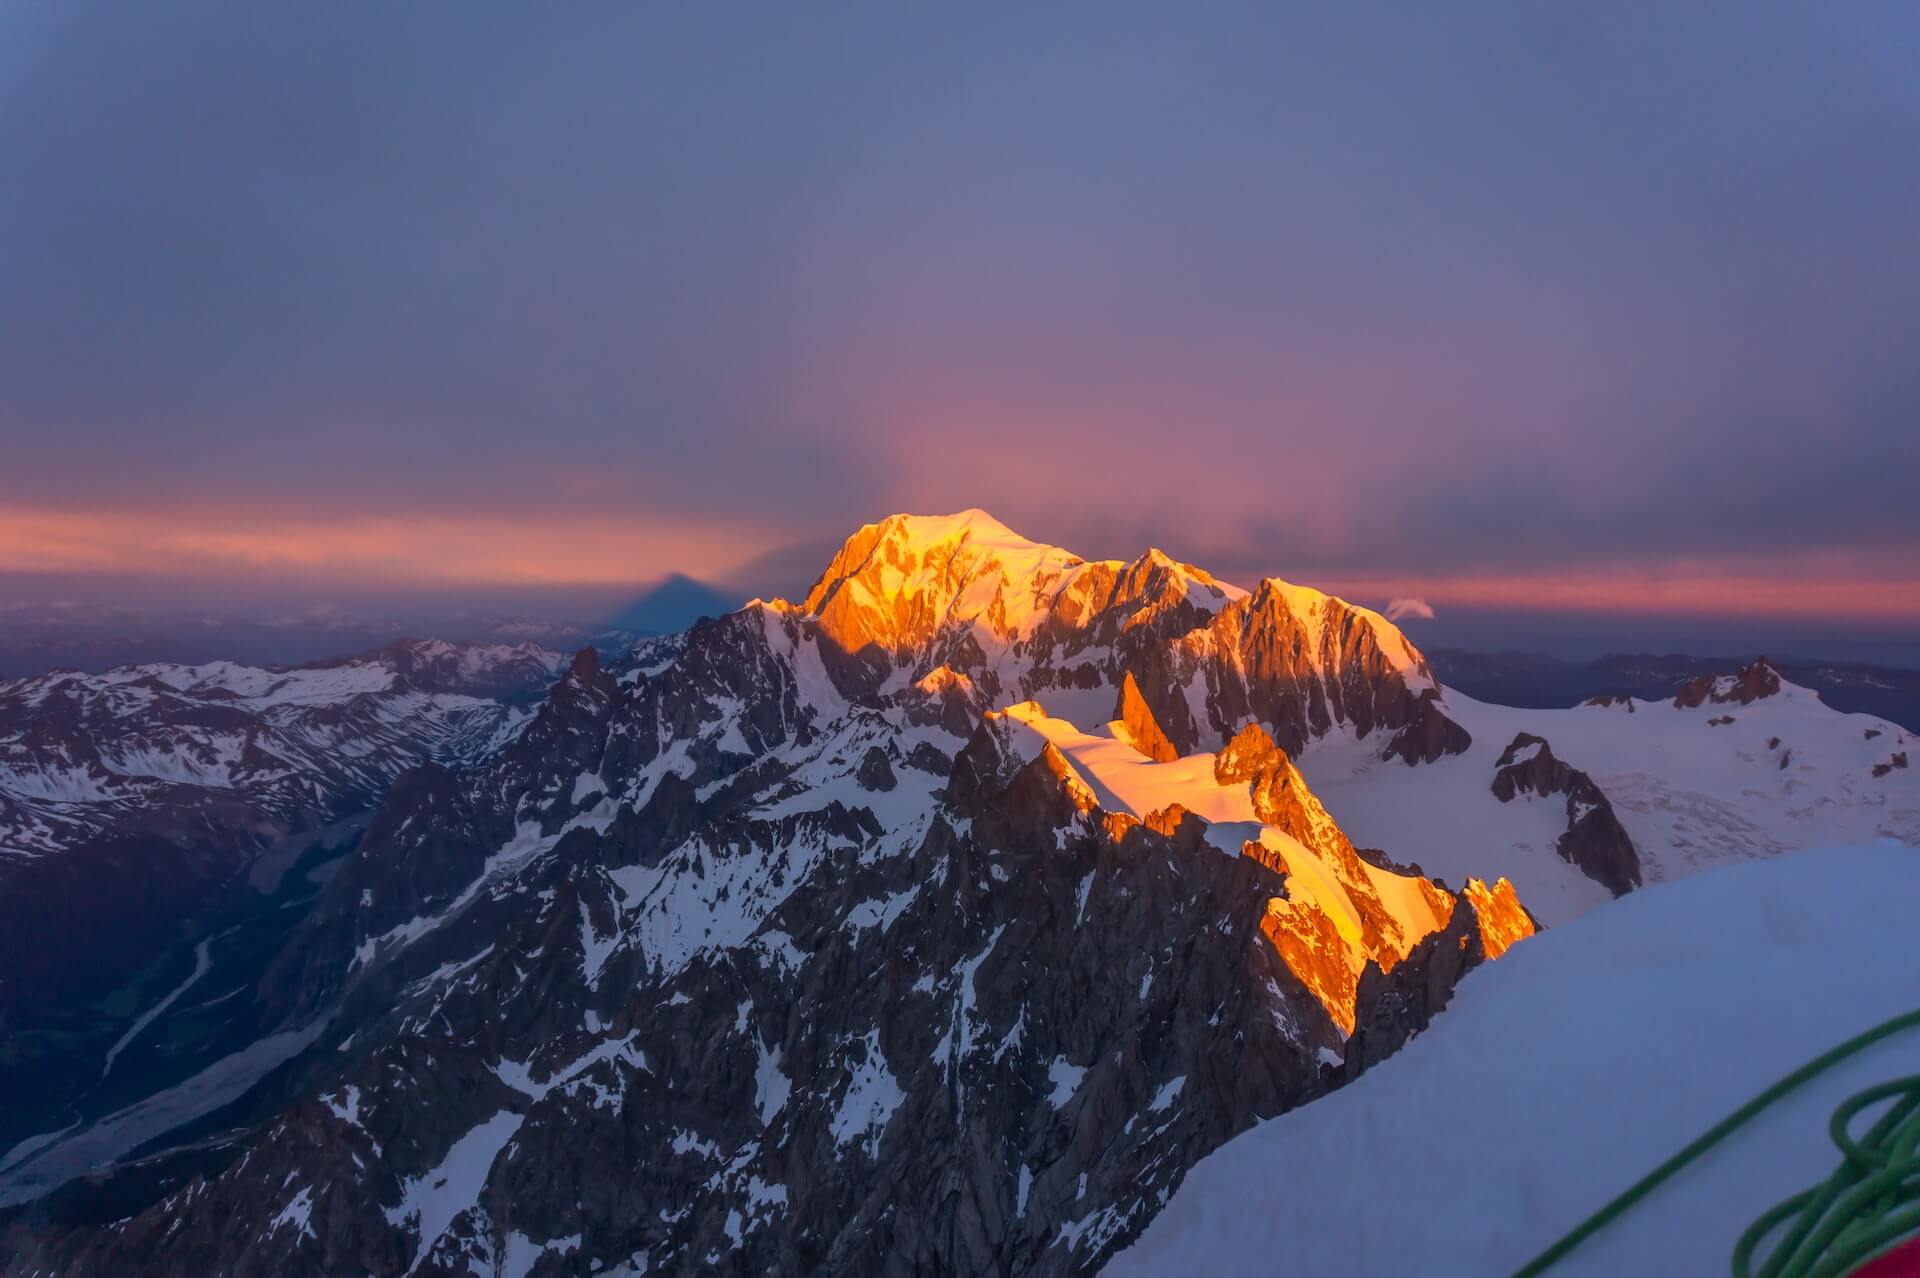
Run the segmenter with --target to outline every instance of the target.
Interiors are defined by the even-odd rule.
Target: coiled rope
[[[1825,1184],[1797,1193],[1761,1215],[1737,1242],[1731,1264],[1735,1278],[1840,1278],[1920,1230],[1920,1075],[1869,1088],[1848,1098],[1835,1111],[1828,1127],[1843,1162]],[[1609,1202],[1516,1272],[1512,1278],[1537,1278],[1586,1240],[1767,1107],[1836,1064],[1897,1033],[1920,1026],[1920,1008],[1880,1024],[1824,1053],[1763,1091]],[[1866,1108],[1890,1100],[1895,1101],[1858,1142],[1848,1133],[1852,1121]],[[1757,1270],[1752,1258],[1765,1239],[1792,1221]]]

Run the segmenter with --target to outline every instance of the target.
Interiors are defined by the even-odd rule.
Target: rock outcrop
[[[1630,837],[1614,813],[1610,801],[1586,773],[1573,768],[1553,755],[1550,745],[1543,738],[1519,732],[1499,758],[1491,789],[1500,802],[1510,802],[1520,795],[1566,796],[1567,828],[1556,844],[1561,856],[1619,897],[1641,884],[1642,877],[1638,854]]]
[[[1142,696],[1133,674],[1129,671],[1124,674],[1119,701],[1114,718],[1125,726],[1131,744],[1148,758],[1161,762],[1169,762],[1178,757],[1180,753],[1166,736]]]
[[[1680,688],[1672,703],[1678,708],[1696,708],[1708,704],[1729,704],[1748,705],[1759,699],[1779,694],[1781,687],[1781,675],[1778,669],[1762,657],[1733,675],[1703,675],[1691,680]]]

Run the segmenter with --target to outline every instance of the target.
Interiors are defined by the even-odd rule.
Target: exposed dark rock
[[[1398,1050],[1445,1008],[1461,977],[1485,960],[1485,951],[1479,933],[1478,920],[1471,903],[1461,899],[1448,926],[1422,940],[1406,961],[1385,974],[1376,963],[1369,963],[1358,983],[1355,1030],[1348,1040],[1338,1072],[1340,1082],[1349,1082]]]
[[[539,910],[523,910],[432,1003],[402,1001],[334,1080],[248,1140],[244,1158],[103,1230],[42,1230],[8,1239],[18,1265],[57,1265],[64,1274],[121,1272],[129,1259],[155,1274],[401,1273],[417,1247],[399,1210],[409,1179],[431,1180],[452,1147],[488,1123],[511,1122],[475,1205],[446,1224],[421,1272],[495,1264],[508,1231],[534,1241],[580,1237],[543,1263],[567,1272],[645,1251],[718,1272],[1088,1273],[1138,1229],[1193,1162],[1245,1127],[1324,1091],[1317,1053],[1340,1043],[1324,1012],[1259,934],[1260,918],[1280,882],[1261,866],[1206,848],[1199,819],[1183,813],[1166,835],[1129,820],[1101,820],[1050,748],[978,801],[969,835],[939,822],[910,857],[869,866],[852,846],[801,883],[746,946],[655,975],[623,959],[612,1003],[581,982],[579,937],[613,925],[598,904],[604,856],[573,857]],[[1428,945],[1441,974],[1423,978],[1424,957],[1397,966],[1393,980],[1420,998],[1369,1004],[1369,1053],[1403,1040],[1462,966],[1453,949]],[[842,926],[858,903],[905,892],[912,902],[885,927]],[[855,1094],[868,1076],[887,1077],[899,1100],[867,1123]],[[677,798],[634,814],[634,826],[688,811]],[[1111,1224],[1066,1238],[1060,1228],[1091,1213]],[[579,1028],[581,1003],[600,1008],[600,1031]],[[783,1187],[776,1211],[754,1185]],[[777,1101],[766,1096],[768,1070],[782,1081]]]
[[[1733,675],[1702,675],[1685,684],[1674,697],[1674,705],[1679,708],[1696,708],[1707,703],[1748,705],[1759,699],[1776,694],[1781,690],[1781,676],[1777,668],[1762,657]]]
[[[1573,770],[1554,757],[1545,739],[1522,731],[1515,737],[1496,762],[1496,773],[1492,785],[1493,793],[1503,802],[1509,802],[1519,793],[1542,795],[1565,793]]]
[[[946,790],[946,802],[959,814],[970,815],[988,798],[1002,792],[1022,763],[1010,746],[1011,728],[1004,719],[983,719],[954,761]]]
[[[1569,828],[1556,845],[1561,856],[1619,897],[1642,883],[1638,853],[1603,792],[1585,773],[1576,771],[1568,793]]]
[[[1393,737],[1384,751],[1386,758],[1398,757],[1410,765],[1433,762],[1448,755],[1464,753],[1471,745],[1471,735],[1442,711],[1437,695],[1430,690],[1421,695],[1409,715],[1406,723]]]
[[[300,1026],[320,1036],[219,1119],[218,1140],[105,1173],[0,1239],[9,1274],[459,1275],[524,1262],[536,1278],[649,1266],[658,1273],[1090,1274],[1143,1227],[1195,1162],[1250,1124],[1316,1098],[1333,1082],[1320,1064],[1363,1012],[1358,1062],[1376,1060],[1419,1028],[1488,943],[1477,898],[1417,886],[1452,930],[1418,944],[1382,909],[1358,854],[1311,795],[1286,752],[1338,727],[1387,739],[1410,764],[1466,747],[1410,646],[1360,609],[1270,581],[1244,599],[1155,551],[1124,567],[1063,558],[992,610],[948,628],[951,601],[978,583],[952,544],[926,553],[863,529],[803,606],[773,605],[710,620],[613,666],[579,656],[520,734],[476,769],[422,769],[399,786],[268,971],[262,1032]],[[1106,810],[1058,749],[984,707],[1048,689],[1128,693],[1173,748],[1223,744],[1216,771],[1351,883],[1368,953],[1394,965],[1358,995],[1349,937],[1311,935],[1330,915],[1291,895],[1283,854],[1220,855],[1201,818],[1175,804],[1142,820]],[[1316,961],[1337,967],[1347,1002],[1329,1003]],[[878,597],[857,575],[925,584]],[[894,796],[849,807],[847,781]],[[1037,622],[1026,605],[1073,574]]]
[[[1399,862],[1380,849],[1355,847],[1356,856],[1367,863],[1396,874],[1407,876],[1428,877],[1418,862]],[[1445,887],[1440,881],[1430,879],[1438,886]]]
[[[953,758],[929,742],[922,741],[914,745],[905,758],[904,765],[933,775],[944,777],[950,773],[953,763]]]
[[[897,782],[886,752],[875,745],[867,750],[855,775],[857,783],[865,790],[885,792],[894,790]]]
[[[1574,769],[1554,756],[1546,739],[1522,732],[1517,735],[1498,759],[1491,789],[1503,803],[1523,794],[1567,796],[1568,827],[1556,845],[1561,856],[1619,897],[1642,883],[1638,853],[1605,795],[1585,772]]]
[[[669,771],[662,774],[642,808],[638,812],[623,804],[608,831],[606,846],[614,855],[614,864],[636,864],[651,868],[659,865],[666,855],[690,837],[700,818],[700,807],[695,786],[678,773]]]

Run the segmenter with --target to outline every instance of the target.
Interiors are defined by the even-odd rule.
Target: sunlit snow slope
[[[1125,724],[1112,721],[1091,734],[1046,713],[1038,703],[1026,701],[1004,712],[1025,738],[1023,758],[1049,745],[1058,750],[1103,810],[1170,825],[1163,814],[1189,812],[1207,823],[1206,842],[1228,856],[1251,855],[1288,876],[1286,896],[1271,900],[1265,930],[1299,976],[1306,980],[1344,1029],[1352,1030],[1357,980],[1370,960],[1389,972],[1422,939],[1448,925],[1455,898],[1426,879],[1365,862],[1266,735],[1256,728],[1235,743],[1241,763],[1222,772],[1221,759],[1237,751],[1194,753],[1167,761],[1150,760],[1131,742]],[[1503,882],[1491,890],[1502,896],[1506,919],[1524,935],[1533,931]],[[1490,889],[1473,881],[1477,904]]]
[[[1284,1256],[1286,1271],[1368,1278],[1509,1273],[1739,1104],[1803,1062],[1875,1023],[1920,1005],[1920,955],[1913,946],[1915,901],[1920,901],[1920,851],[1888,844],[1807,852],[1732,867],[1641,892],[1536,938],[1468,976],[1426,1034],[1342,1091],[1241,1134],[1196,1167],[1136,1245],[1116,1256],[1107,1273],[1270,1272]],[[1826,1178],[1838,1156],[1827,1142],[1826,1117],[1842,1097],[1873,1083],[1920,1071],[1920,1034],[1878,1045],[1778,1105],[1560,1264],[1556,1277],[1724,1273],[1735,1238],[1768,1205]]]

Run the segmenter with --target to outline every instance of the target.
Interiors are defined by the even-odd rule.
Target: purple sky
[[[1920,75],[1920,9],[1872,3],[1397,6],[1392,17],[1352,5],[592,6],[189,3],[158,7],[65,2],[16,5],[0,33],[0,572],[72,593],[313,594],[335,600],[418,585],[610,588],[679,569],[761,590],[803,588],[819,546],[893,510],[985,506],[1022,531],[1096,555],[1130,555],[1152,542],[1229,575],[1288,574],[1368,599],[1415,593],[1447,606],[1851,617],[1880,626],[1920,624]]]

